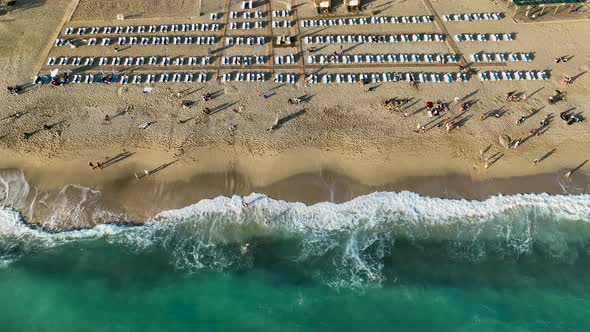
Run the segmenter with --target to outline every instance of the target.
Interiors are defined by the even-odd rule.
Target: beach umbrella
[[[511,137],[505,134],[499,136],[499,141],[500,143],[503,147],[508,148],[512,141]]]

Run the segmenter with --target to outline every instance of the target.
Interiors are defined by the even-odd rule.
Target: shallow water
[[[590,196],[519,195],[494,197],[484,201],[433,199],[406,192],[370,194],[342,204],[323,203],[310,206],[273,200],[263,195],[206,200],[183,209],[164,212],[141,227],[101,226],[86,230],[51,233],[25,226],[18,212],[10,209],[0,210],[0,325],[3,331],[105,331],[182,331],[199,328],[209,331],[245,330],[288,331],[344,330],[481,331],[586,331],[590,317]],[[247,209],[242,206],[243,200],[251,203]],[[246,250],[245,242],[253,244]]]

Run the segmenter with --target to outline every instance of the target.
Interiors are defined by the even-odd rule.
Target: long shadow
[[[455,124],[457,127],[461,127],[465,125],[473,116],[474,115],[470,114],[456,121]]]
[[[210,114],[212,115],[216,113],[220,112],[238,103],[237,101],[235,102],[229,103],[225,103],[221,105],[216,107],[217,108],[212,109]]]
[[[284,83],[267,90],[267,92],[271,92],[272,91],[280,88],[286,85],[286,83]]]
[[[196,89],[183,95],[185,97],[189,96],[203,89],[203,87]],[[189,90],[188,88],[187,90]]]
[[[461,101],[463,101],[467,100],[479,92],[479,89],[476,90],[470,93],[461,99]]]
[[[555,153],[556,149],[555,148],[553,149],[541,157],[538,161],[538,163],[539,163],[551,156],[551,155]]]
[[[410,104],[404,107],[404,110],[406,110],[410,108],[415,105],[421,101],[421,99],[418,99],[416,100]],[[412,96],[410,100],[414,98]]]
[[[274,129],[278,129],[282,127],[283,125],[289,121],[294,119],[306,113],[306,110],[304,109],[298,111],[284,117],[278,120],[277,124],[274,127]]]
[[[17,119],[17,118],[16,114],[12,114],[12,115],[7,116],[1,119],[0,120],[1,121],[7,120],[13,118]],[[28,114],[29,112],[30,111],[26,111],[22,113],[19,113],[19,117],[23,117],[21,116]]]
[[[503,153],[501,154],[497,157],[489,162],[488,163],[488,168],[492,166],[494,164],[498,162],[504,155]]]
[[[533,92],[528,96],[529,98],[533,96],[545,88],[543,87],[542,87],[538,89]]]
[[[180,120],[179,119],[178,124],[184,124],[196,118],[198,116],[194,116],[189,118],[188,118],[184,120]]]
[[[103,169],[113,165],[130,157],[135,154],[135,152],[131,153],[126,151],[116,156],[111,158],[100,164],[99,168]]]
[[[418,114],[427,109],[427,107],[425,106],[423,106],[412,113],[411,116]]]
[[[532,109],[534,110],[525,116],[524,117],[525,120],[527,120],[532,117],[538,113],[543,109],[545,108],[545,106],[541,106],[543,107],[536,109],[538,108]]]
[[[43,126],[45,130],[50,130],[59,125],[66,122],[65,118],[64,120],[59,121],[52,124],[46,125]]]
[[[156,168],[153,169],[141,174],[142,175],[135,175],[137,180],[138,180],[146,176],[155,174],[161,171],[170,166],[178,161],[179,160],[174,160],[174,161],[167,163],[161,165]]]
[[[577,171],[583,167],[589,160],[586,160],[579,165],[570,171],[570,175],[574,174]]]
[[[578,74],[579,75],[573,76],[571,78],[571,82],[573,83],[580,77],[586,73],[586,71],[584,71]]]
[[[116,114],[111,117],[110,116],[110,120],[111,120],[118,117],[125,115],[128,112],[124,110]]]
[[[308,102],[316,95],[312,95],[306,94],[305,95],[298,97],[302,102]]]
[[[219,97],[223,95],[224,90],[222,89],[223,90],[219,90],[215,92],[211,93],[212,98],[214,99]]]
[[[23,133],[24,139],[28,140],[29,139],[38,133],[44,130],[42,129],[37,129],[37,130],[30,132],[25,132]]]

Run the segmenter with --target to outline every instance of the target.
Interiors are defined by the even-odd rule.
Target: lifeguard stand
[[[318,14],[330,14],[332,11],[332,1],[330,0],[313,0],[313,4],[315,9]]]
[[[344,0],[345,6],[348,12],[359,12],[361,8],[361,0]]]

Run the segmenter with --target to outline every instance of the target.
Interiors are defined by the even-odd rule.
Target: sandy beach
[[[424,83],[413,89],[407,82],[390,83],[313,85],[266,82],[221,82],[125,85],[115,84],[69,84],[65,86],[29,86],[38,63],[46,63],[44,51],[63,27],[59,26],[71,3],[63,0],[34,3],[0,16],[0,85],[28,84],[21,95],[0,94],[0,168],[22,169],[29,183],[41,192],[58,191],[69,183],[99,190],[106,207],[133,215],[137,221],[166,209],[182,207],[203,198],[260,191],[278,199],[314,202],[325,200],[342,201],[377,190],[411,190],[425,195],[481,199],[499,193],[543,192],[565,193],[559,179],[568,171],[576,168],[576,193],[588,192],[584,173],[589,153],[587,145],[590,140],[588,120],[568,125],[559,118],[562,111],[587,117],[585,107],[590,103],[589,45],[585,42],[590,36],[586,13],[577,20],[517,23],[508,16],[501,21],[447,22],[443,25],[450,35],[471,32],[514,32],[515,42],[457,44],[464,57],[477,52],[534,52],[533,62],[507,62],[496,67],[472,65],[477,69],[549,70],[548,81],[516,81],[482,82],[474,75],[468,82]],[[124,0],[110,11],[98,9],[83,0],[63,26],[113,25],[113,16],[120,12],[130,17],[129,22],[207,22],[206,15],[199,18],[191,4],[177,1],[165,5],[136,5]],[[453,51],[444,43],[361,45],[346,52],[357,54],[394,52],[439,53]],[[461,1],[431,2],[438,15],[473,12],[504,12],[504,2],[477,1],[468,7]],[[430,15],[429,9],[423,1],[373,1],[381,16]],[[206,54],[207,46],[197,46],[192,50],[170,47],[166,49],[133,47],[117,52],[122,56],[146,56],[151,54]],[[374,33],[440,32],[436,24],[415,26],[375,27]],[[66,50],[53,47],[48,56],[113,55],[112,50],[81,48]],[[302,28],[301,35],[360,32],[354,27]],[[448,103],[451,109],[440,117],[429,117],[425,105],[427,101]],[[88,163],[104,162],[126,150],[131,156],[102,169],[92,170]],[[222,49],[223,56],[266,52],[266,47]],[[310,18],[315,15],[309,2],[295,1],[298,18]],[[394,98],[409,100],[399,111],[390,112],[383,105],[384,101]],[[326,67],[318,70],[332,72],[379,72],[387,69],[347,69]],[[546,102],[556,89],[566,90],[566,99],[553,105]],[[499,142],[499,135],[508,135],[514,141],[521,139],[521,145],[507,149]],[[134,175],[172,162],[170,166],[138,181]],[[526,101],[508,102],[504,95],[513,91],[527,95]],[[320,55],[339,51],[339,43],[321,46]],[[442,122],[444,118],[455,119],[459,127],[447,132]],[[457,71],[456,65],[422,69],[434,71]],[[298,68],[272,66],[275,72],[297,72]],[[274,55],[300,52],[295,46],[291,50],[275,48]],[[575,78],[571,86],[561,83],[564,74]],[[567,63],[555,63],[555,57],[572,56]],[[288,98],[302,98],[301,105],[289,105]],[[221,11],[209,2],[203,12]],[[205,103],[200,96],[208,92],[215,98]],[[272,2],[269,9],[282,11],[281,3]],[[216,111],[211,115],[202,114],[204,106]],[[415,133],[416,125],[425,126],[425,132]],[[239,9],[239,2],[229,1],[230,8]],[[192,107],[182,108],[183,101],[191,101]],[[464,102],[469,104],[469,110],[459,110]],[[525,115],[526,119],[520,126],[515,122]],[[141,128],[146,122],[154,122],[148,129]],[[269,131],[278,118],[280,125]],[[548,117],[546,127],[539,123]],[[23,133],[34,133],[26,140]],[[154,89],[144,94],[146,86]]]

